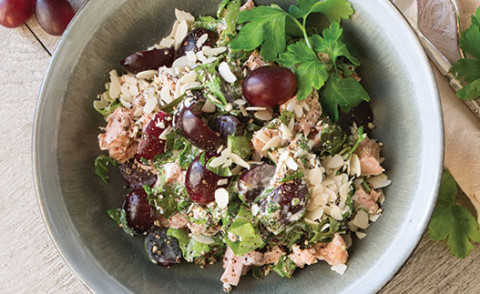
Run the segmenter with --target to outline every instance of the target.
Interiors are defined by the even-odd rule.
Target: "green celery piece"
[[[279,259],[277,263],[272,269],[273,271],[283,278],[291,278],[296,268],[296,266],[294,262],[289,258],[285,255],[282,255]]]
[[[231,226],[229,227],[228,232],[237,236],[239,239],[234,242],[227,237],[227,244],[238,257],[263,246],[263,241],[260,234],[256,230],[254,226],[254,219],[250,212],[243,206],[242,206],[237,216],[234,220]]]
[[[227,143],[228,148],[234,153],[241,157],[242,159],[246,160],[251,156],[251,152],[250,141],[246,136],[228,136]]]

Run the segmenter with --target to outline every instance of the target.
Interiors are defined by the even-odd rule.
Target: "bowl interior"
[[[93,160],[99,153],[96,136],[104,122],[92,107],[92,102],[108,80],[108,70],[119,67],[119,61],[131,53],[150,46],[169,33],[174,20],[174,7],[188,11],[196,15],[214,15],[220,1],[214,0],[146,0],[142,1],[104,0],[90,1],[75,19],[58,47],[42,89],[38,103],[35,126],[33,160],[40,203],[53,238],[63,255],[80,278],[95,292],[208,293],[214,291],[221,292],[222,286],[219,280],[222,270],[220,264],[203,270],[188,264],[183,264],[169,268],[159,267],[149,262],[144,253],[142,239],[128,237],[106,216],[105,209],[120,207],[124,197],[123,183],[118,174],[112,174],[111,185],[106,186],[93,174]],[[430,215],[437,190],[442,163],[442,123],[438,96],[430,68],[417,41],[397,12],[384,0],[352,0],[356,13],[352,19],[344,23],[348,41],[362,62],[361,73],[364,85],[370,93],[377,126],[374,136],[384,143],[383,153],[386,169],[393,182],[387,190],[383,216],[368,229],[368,238],[355,242],[350,252],[349,268],[343,276],[333,273],[326,264],[320,263],[298,271],[293,279],[282,279],[273,274],[262,280],[255,281],[249,276],[244,276],[236,292],[261,291],[271,293],[290,293],[295,289],[305,293],[332,292],[372,292],[383,286],[406,260],[421,236]],[[291,1],[275,1],[286,7]],[[274,1],[255,1],[259,4],[268,4]]]

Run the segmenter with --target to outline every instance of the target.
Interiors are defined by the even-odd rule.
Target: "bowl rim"
[[[94,264],[77,262],[75,256],[66,250],[66,245],[62,240],[61,235],[52,219],[45,194],[39,158],[38,142],[41,131],[40,125],[46,97],[47,88],[51,74],[58,66],[58,59],[62,54],[70,36],[76,33],[76,23],[88,13],[94,5],[94,1],[87,1],[76,14],[61,37],[49,64],[36,101],[34,117],[34,124],[32,134],[31,160],[33,168],[32,173],[34,180],[37,204],[39,205],[43,220],[50,237],[62,259],[80,281],[91,291],[95,293],[131,293],[128,289],[106,272],[95,261],[94,256],[89,256]],[[389,1],[376,1],[390,14],[392,21],[397,23],[405,34],[409,36],[412,41],[411,46],[418,53],[417,55],[422,62],[422,67],[428,74],[429,84],[425,86],[431,94],[434,101],[434,109],[439,126],[437,130],[436,138],[441,144],[433,157],[437,157],[435,168],[437,172],[430,175],[435,188],[425,194],[427,207],[419,218],[417,225],[413,230],[413,236],[409,242],[401,243],[402,252],[389,260],[389,266],[381,266],[382,275],[375,276],[369,273],[374,269],[369,270],[364,274],[368,278],[361,282],[364,286],[368,285],[368,288],[356,288],[356,293],[366,293],[377,292],[389,282],[403,266],[418,245],[427,226],[435,205],[438,194],[443,166],[444,142],[442,107],[435,78],[428,58],[414,32],[397,8]],[[341,293],[346,293],[353,288],[348,287]],[[392,250],[396,245],[392,245],[388,249]],[[92,265],[98,266],[92,271]],[[104,274],[103,278],[97,275]]]

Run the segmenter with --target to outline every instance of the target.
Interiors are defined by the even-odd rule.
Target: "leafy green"
[[[169,113],[173,111],[180,103],[184,98],[185,96],[185,94],[182,95],[175,99],[173,101],[166,105],[161,108],[162,111],[165,112]]]
[[[95,103],[94,105],[94,109],[98,112],[105,117],[107,117],[112,113],[114,112],[117,107],[121,106],[121,102],[117,100],[110,102],[104,109],[95,107]]]
[[[332,72],[327,82],[320,101],[330,117],[334,122],[338,121],[339,116],[338,107],[342,112],[346,113],[363,101],[370,101],[370,97],[361,84],[353,78],[341,78],[336,74]]]
[[[280,116],[278,118],[281,123],[288,126],[288,125],[290,122],[294,117],[294,113],[290,111],[286,110],[282,110]]]
[[[246,136],[228,136],[227,143],[228,148],[234,153],[239,156],[243,159],[245,160],[249,158],[251,154],[250,141]]]
[[[457,185],[453,177],[448,171],[443,171],[442,180],[436,208],[432,216],[429,226],[429,235],[432,240],[439,241],[449,238],[447,243],[450,248],[451,253],[460,258],[465,258],[474,247],[471,242],[480,242],[480,235],[479,226],[476,220],[467,209],[456,204],[457,189]]]
[[[95,175],[96,175],[106,184],[108,183],[109,177],[109,172],[108,165],[112,164],[111,165],[116,167],[118,164],[115,160],[107,155],[103,154],[101,154],[96,157],[94,161]]]
[[[176,195],[178,194],[178,190],[176,185],[169,185],[165,184],[160,187],[156,189],[153,189],[149,186],[145,184],[144,189],[147,194],[147,198],[151,206],[157,208],[160,214],[166,218],[170,217],[172,215],[177,212],[177,206]]]
[[[336,66],[336,62],[337,58],[343,56],[347,58],[353,65],[359,66],[360,64],[359,60],[351,55],[345,43],[340,40],[341,35],[342,37],[343,30],[338,22],[333,22],[330,26],[323,31],[323,38],[319,35],[315,35],[311,37],[311,41],[313,48],[316,52],[323,53],[327,53],[332,61],[333,65]]]
[[[230,1],[226,7],[225,11],[225,15],[224,19],[227,26],[226,31],[227,38],[229,39],[236,34],[236,30],[239,14],[240,14],[241,0],[230,0]]]
[[[459,41],[461,49],[468,53],[473,58],[466,58],[458,60],[452,67],[450,70],[457,78],[463,81],[466,85],[456,93],[458,97],[463,100],[469,100],[474,99],[480,96],[480,7],[476,10],[476,14],[471,16],[472,25],[462,33]]]
[[[364,131],[364,127],[362,126],[361,125],[358,129],[357,138],[354,144],[346,153],[347,155],[351,154],[356,150],[359,145],[367,136],[366,132],[365,134]]]
[[[286,183],[296,179],[303,179],[304,177],[304,172],[302,171],[298,171],[291,173],[287,174],[281,179],[277,182],[282,183]]]
[[[133,230],[129,227],[126,221],[126,215],[125,210],[121,209],[109,209],[111,210],[107,210],[107,215],[116,223],[122,228],[124,232],[131,236],[135,235],[134,234]]]
[[[279,58],[279,63],[288,67],[292,67],[297,79],[297,100],[305,100],[311,92],[316,89],[320,89],[328,78],[328,72],[324,63],[322,63],[314,51],[310,48],[308,46],[304,39],[292,44],[287,47],[287,52],[281,54]]]
[[[202,28],[210,30],[216,30],[220,22],[219,20],[213,17],[209,16],[201,16],[203,17],[199,17],[198,20],[195,21],[194,26],[196,28]]]
[[[180,249],[182,253],[184,259],[189,262],[193,262],[194,258],[196,258],[204,255],[211,250],[211,246],[207,244],[200,243],[192,238],[189,238],[187,232],[179,229],[169,228],[166,235],[174,237],[178,240]]]
[[[283,278],[291,278],[296,268],[296,266],[294,262],[289,258],[285,255],[282,255],[279,259],[277,263],[272,269],[273,271]]]
[[[328,154],[333,155],[337,153],[342,147],[347,139],[346,135],[338,124],[334,123],[328,118],[324,118],[323,127],[320,134],[320,140],[316,146],[314,146],[314,151],[322,155]]]
[[[228,235],[232,235],[236,237],[237,240],[231,240],[230,236],[227,236],[226,241],[227,244],[238,257],[263,246],[263,241],[260,234],[254,226],[254,218],[249,210],[243,206],[242,206],[230,227],[228,229]]]
[[[342,18],[347,20],[354,12],[352,5],[348,1],[344,0],[326,0],[322,1],[314,0],[298,0],[297,5],[292,5],[289,7],[289,11],[294,17],[306,19],[311,13],[322,13],[331,21],[339,22]]]
[[[249,10],[245,10],[241,12],[238,18],[238,23],[243,23],[248,22],[241,30],[238,34],[237,37],[230,42],[231,49],[236,50],[250,51],[261,46],[260,54],[264,60],[268,62],[276,59],[279,54],[284,52],[286,44],[285,29],[285,20],[288,14],[275,4],[271,6],[259,6]]]
[[[229,167],[223,167],[222,165],[215,167],[211,167],[210,165],[211,161],[218,157],[213,157],[209,159],[206,166],[207,170],[208,170],[220,176],[224,177],[228,177],[232,176],[232,173]]]

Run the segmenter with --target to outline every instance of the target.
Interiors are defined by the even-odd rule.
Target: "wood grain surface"
[[[71,271],[60,256],[49,237],[39,211],[33,186],[30,154],[32,125],[35,103],[38,91],[50,58],[49,54],[53,52],[59,39],[43,33],[33,18],[26,26],[11,31],[0,26],[0,96],[3,103],[0,109],[0,122],[3,127],[0,130],[0,186],[3,190],[0,194],[0,223],[2,224],[0,238],[0,293],[89,293],[89,291]],[[469,257],[463,260],[457,259],[450,254],[445,242],[432,242],[425,236],[408,261],[391,281],[379,293],[480,293],[480,280],[477,275],[480,270],[480,246],[476,244],[475,249]],[[451,47],[450,32],[446,32],[444,24],[438,22],[442,14],[432,18],[422,7],[442,7],[448,4],[448,0],[419,0],[421,7],[420,11],[430,30],[445,33],[449,37],[436,39],[436,44],[448,53],[450,60],[456,57]],[[436,76],[441,94],[452,97],[453,93],[444,79],[437,72]],[[462,11],[463,18],[467,17],[478,3],[467,0],[461,0],[468,11]],[[461,195],[461,202],[474,211],[466,197]],[[78,8],[83,0],[70,1]]]

